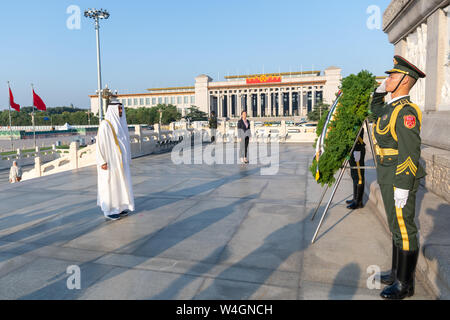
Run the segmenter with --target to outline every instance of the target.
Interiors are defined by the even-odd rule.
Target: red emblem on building
[[[274,83],[281,82],[281,76],[274,76],[260,75],[262,76],[257,76],[249,78],[246,78],[246,83],[249,84],[269,83]]]
[[[405,127],[409,128],[410,129],[414,128],[416,124],[416,120],[415,116],[411,115],[406,115],[408,116],[404,116],[404,123]]]

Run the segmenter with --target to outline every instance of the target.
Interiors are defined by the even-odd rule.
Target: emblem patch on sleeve
[[[416,120],[415,116],[411,115],[406,115],[408,116],[404,116],[404,125],[409,129],[410,129],[414,128],[416,124]]]

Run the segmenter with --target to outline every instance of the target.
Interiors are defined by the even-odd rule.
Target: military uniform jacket
[[[357,141],[355,145],[354,151],[361,151],[365,150],[364,135],[364,129],[362,129],[360,134],[357,139]]]
[[[217,117],[213,116],[211,116],[209,120],[209,128],[213,129],[217,129]]]
[[[420,133],[422,118],[422,114],[418,106],[412,103],[409,96],[407,96],[388,104],[383,103],[386,93],[378,93],[374,92],[371,108],[371,112],[375,115],[376,121],[373,130],[373,134],[375,144],[377,163],[377,175],[379,184],[391,184],[395,187],[412,191],[415,180],[424,177],[426,174],[424,169],[419,163],[421,142]]]

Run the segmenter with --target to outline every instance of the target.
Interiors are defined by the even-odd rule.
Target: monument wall
[[[423,112],[423,118],[421,135],[423,147],[421,160],[427,171],[425,182],[426,188],[450,202],[450,65],[450,0],[393,0],[385,12],[383,18],[383,31],[387,33],[389,40],[394,46],[394,52],[404,57],[415,64],[427,74],[427,78],[419,80],[411,94],[412,100],[417,103]]]

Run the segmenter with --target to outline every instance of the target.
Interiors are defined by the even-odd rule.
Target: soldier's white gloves
[[[354,151],[353,154],[355,161],[355,162],[359,162],[361,158],[361,152],[359,151]]]
[[[398,208],[402,208],[406,205],[409,193],[409,190],[402,189],[398,188],[395,188],[394,192],[394,196],[395,206]]]
[[[376,92],[379,93],[386,93],[386,79],[388,78],[384,79],[380,86],[376,89]]]

